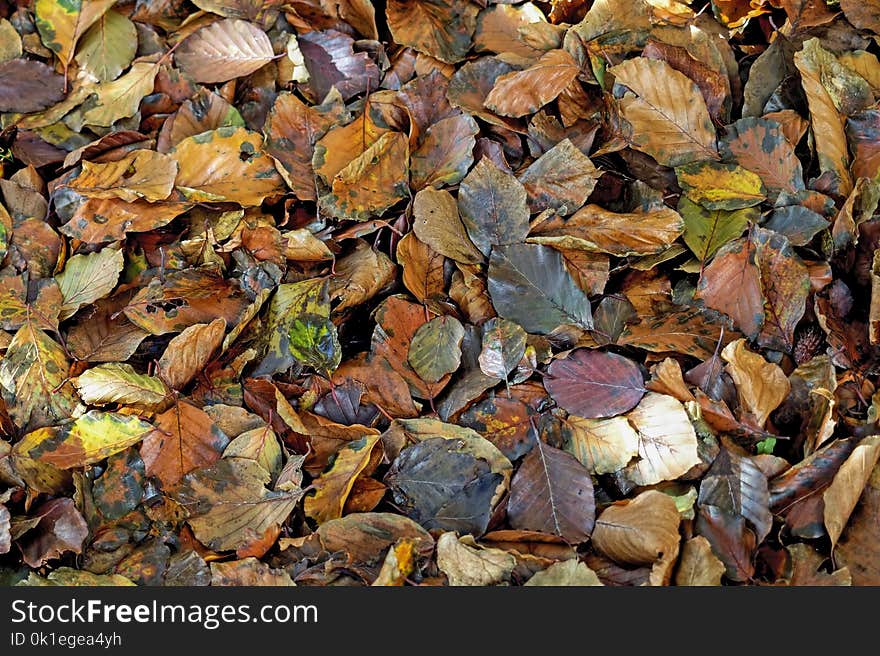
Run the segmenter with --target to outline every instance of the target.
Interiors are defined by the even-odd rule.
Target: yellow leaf
[[[380,436],[376,435],[367,435],[359,439],[348,443],[338,451],[331,468],[316,479],[313,483],[316,493],[306,497],[304,504],[305,514],[320,523],[341,517],[344,506],[356,479],[371,461],[372,452]]]
[[[177,162],[169,156],[150,150],[141,149],[117,161],[105,163],[94,163],[84,160],[82,171],[70,184],[70,188],[90,198],[106,199],[115,197],[132,203],[140,197],[148,201],[158,201],[166,199],[171,194],[178,168]]]
[[[190,201],[234,202],[244,206],[258,206],[268,196],[285,193],[285,185],[275,168],[273,160],[262,151],[263,140],[260,135],[240,127],[224,127],[186,138],[169,153],[179,162],[179,172],[175,184]]]
[[[33,459],[48,463],[62,469],[80,467],[102,460],[139,442],[153,430],[153,426],[137,417],[118,413],[92,410],[65,426],[40,428],[31,439],[37,443],[28,450],[27,455]]]
[[[710,210],[736,210],[760,204],[766,198],[766,190],[760,177],[751,171],[735,165],[710,162],[699,162],[676,168],[676,174],[679,184],[691,200]]]
[[[136,406],[148,409],[154,409],[165,402],[170,392],[161,380],[152,376],[137,373],[130,365],[121,363],[109,363],[96,366],[84,372],[73,381],[83,401],[90,405],[105,405],[111,403]]]
[[[57,54],[65,71],[73,57],[77,42],[82,35],[114,4],[116,0],[37,0],[34,6],[36,27],[45,46]]]

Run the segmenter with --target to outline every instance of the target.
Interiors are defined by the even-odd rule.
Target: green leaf
[[[708,210],[682,195],[677,208],[684,220],[685,226],[683,240],[702,264],[708,261],[722,245],[740,236],[750,221],[754,223],[758,221],[760,215],[756,208],[746,208],[734,211],[720,210]]]
[[[488,255],[494,245],[513,244],[524,241],[529,231],[529,210],[527,204],[527,194],[523,185],[513,175],[501,170],[490,160],[484,157],[470,172],[461,183],[459,188],[458,203],[463,223],[473,243],[484,255]]]
[[[55,277],[62,294],[63,302],[61,309],[60,320],[68,318],[77,312],[79,308],[106,296],[113,290],[124,265],[124,259],[122,251],[107,247],[95,253],[74,256],[69,259],[63,271]]]
[[[769,437],[765,439],[758,442],[756,446],[757,454],[767,454],[772,455],[776,444],[776,437]]]
[[[593,328],[589,299],[576,284],[566,269],[561,254],[555,250],[546,246],[530,244],[513,244],[493,248],[488,269],[488,291],[496,310],[501,317],[515,322],[531,333],[546,334],[563,325],[572,324],[588,330]]]
[[[269,307],[266,330],[266,352],[254,375],[265,375],[284,371],[297,361],[323,373],[334,370],[340,362],[341,352],[335,325],[330,321],[329,283],[327,279],[315,278],[299,282],[279,285]]]
[[[76,56],[76,62],[100,82],[106,82],[114,80],[130,65],[136,53],[138,41],[136,28],[128,18],[116,11],[108,11],[84,35]]]
[[[416,330],[409,348],[407,359],[409,364],[424,381],[432,384],[436,383],[446,375],[457,370],[461,361],[461,345],[464,335],[464,328],[458,320],[449,316],[442,316],[425,323]]]

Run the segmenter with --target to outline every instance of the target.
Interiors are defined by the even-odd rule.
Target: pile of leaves
[[[880,584],[880,400],[877,347],[880,337],[880,39],[878,0],[534,0],[268,0],[7,0],[0,3],[0,400],[0,581],[8,585],[725,585]]]

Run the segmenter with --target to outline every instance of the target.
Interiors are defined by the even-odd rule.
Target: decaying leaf
[[[437,555],[438,567],[447,575],[450,586],[481,586],[494,585],[507,581],[516,563],[516,559],[510,554],[499,549],[481,547],[475,544],[472,537],[457,538],[454,532],[445,532],[437,540]]]

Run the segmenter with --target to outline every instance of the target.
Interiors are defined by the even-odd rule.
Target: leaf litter
[[[23,585],[880,585],[876,518],[880,486],[880,273],[880,22],[868,3],[593,0],[499,3],[471,0],[195,3],[131,3],[39,1],[0,4],[0,582]]]

